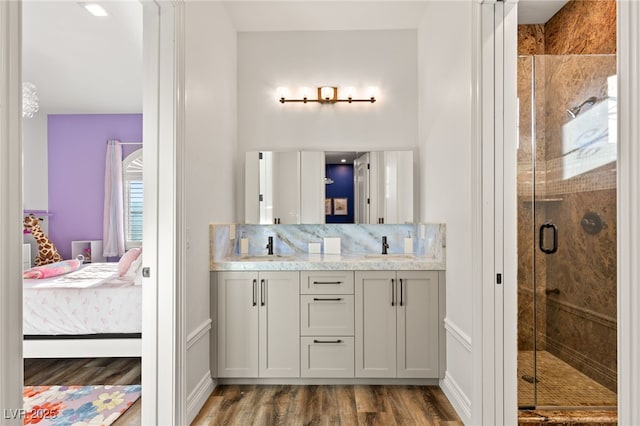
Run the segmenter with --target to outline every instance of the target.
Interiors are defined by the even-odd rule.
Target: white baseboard
[[[464,424],[470,424],[471,420],[471,403],[467,395],[462,390],[457,383],[447,371],[444,378],[440,382],[440,387],[449,400],[452,405]]]
[[[188,396],[187,399],[187,424],[191,424],[208,399],[215,387],[215,384],[211,376],[210,370],[208,371]]]

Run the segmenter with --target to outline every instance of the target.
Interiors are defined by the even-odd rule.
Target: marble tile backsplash
[[[386,236],[390,254],[404,254],[404,239],[409,235],[413,240],[413,255],[441,260],[445,260],[445,224],[403,224],[391,225],[387,224],[373,225],[349,224],[283,225],[247,225],[211,224],[210,229],[210,253],[212,262],[239,254],[239,241],[242,236],[249,240],[249,255],[254,256],[267,254],[266,244],[269,236],[274,237],[274,253],[281,255],[302,255],[308,253],[309,243],[323,243],[324,237],[337,237],[341,239],[341,251],[342,255],[379,254],[382,249],[382,236]],[[235,225],[235,239],[232,230]]]

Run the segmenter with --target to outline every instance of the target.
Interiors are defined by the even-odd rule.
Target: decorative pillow
[[[135,262],[142,259],[141,254],[143,248],[132,248],[125,253],[121,258],[118,264],[118,273],[120,277],[128,275],[134,265]],[[133,269],[134,275],[137,267]],[[141,263],[138,262],[137,266]]]
[[[23,279],[41,279],[53,277],[65,274],[77,270],[82,264],[82,262],[76,259],[72,259],[35,267],[23,272]]]

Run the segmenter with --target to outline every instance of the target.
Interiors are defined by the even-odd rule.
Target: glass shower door
[[[519,58],[520,142],[518,153],[518,251],[519,340],[518,399],[521,407],[560,407],[615,406],[617,377],[616,294],[616,167],[617,149],[616,118],[616,55],[548,55]]]

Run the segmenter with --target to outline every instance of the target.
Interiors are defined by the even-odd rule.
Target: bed
[[[23,358],[115,357],[128,357],[141,356],[142,297],[141,286],[136,284],[136,280],[130,277],[121,277],[118,273],[118,263],[94,263],[81,266],[77,271],[51,278],[23,280]]]

